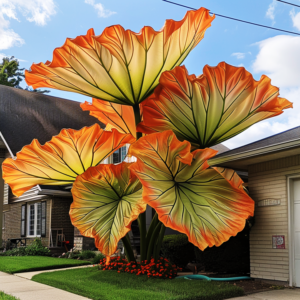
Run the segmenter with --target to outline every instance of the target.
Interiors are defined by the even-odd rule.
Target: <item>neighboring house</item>
[[[38,139],[41,144],[43,144],[59,133],[61,129],[65,128],[80,129],[85,126],[90,126],[99,122],[87,112],[81,110],[79,102],[58,98],[41,94],[4,86],[0,86],[0,159],[1,165],[5,158],[15,156],[17,152],[21,150],[23,146],[30,144],[34,138]],[[70,191],[70,187],[48,186],[37,186],[26,192],[20,197],[14,197],[8,186],[4,185],[1,173],[0,188],[0,195],[4,195],[0,199],[0,239],[1,235],[4,241],[11,239],[26,238],[28,244],[36,237],[41,237],[44,245],[52,248],[56,248],[62,244],[57,241],[65,238],[72,247],[74,240],[74,228],[71,223],[69,215],[69,209],[72,202],[72,197]],[[75,235],[79,237],[77,240],[82,240],[81,235],[75,231]],[[85,243],[93,244],[93,240]]]
[[[300,127],[295,128],[270,137],[220,154],[208,161],[211,166],[221,166],[245,172],[248,172],[248,185],[250,196],[255,200],[255,222],[253,227],[250,232],[250,259],[251,277],[255,278],[280,281],[287,283],[292,286],[300,287]]]

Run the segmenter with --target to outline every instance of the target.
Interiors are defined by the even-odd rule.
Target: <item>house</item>
[[[291,286],[300,287],[300,126],[290,130],[220,154],[209,160],[210,166],[221,166],[248,173],[248,188],[251,196],[255,202],[255,222],[250,232],[250,276],[255,278],[287,283]]]
[[[1,163],[8,157],[12,157],[35,138],[42,144],[50,140],[52,136],[56,135],[64,128],[80,129],[85,126],[90,126],[99,122],[87,112],[83,112],[79,102],[64,99],[4,86],[0,85],[0,157]],[[29,244],[36,237],[41,237],[43,244],[55,250],[58,246],[62,246],[60,240],[64,239],[70,242],[71,247],[74,242],[74,234],[79,244],[83,242],[83,237],[74,228],[70,221],[69,210],[72,199],[70,187],[58,186],[37,186],[26,192],[20,197],[15,197],[4,183],[1,175],[0,186],[0,195],[4,195],[0,202],[0,243],[2,236],[3,241],[12,240],[13,242],[21,238]],[[94,245],[94,241],[90,239],[84,242]]]

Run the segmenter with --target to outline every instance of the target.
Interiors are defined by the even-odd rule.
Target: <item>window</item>
[[[27,226],[28,230],[27,232],[27,236],[41,236],[41,203],[39,202],[40,203],[28,204],[27,209]]]
[[[45,201],[41,201],[43,202],[34,203],[30,203],[22,205],[21,216],[21,237],[26,237],[24,236],[33,237],[45,237],[46,235],[46,208],[47,202]]]
[[[128,147],[124,146],[113,153],[113,164],[117,164],[122,162],[125,158],[127,154],[127,148]]]

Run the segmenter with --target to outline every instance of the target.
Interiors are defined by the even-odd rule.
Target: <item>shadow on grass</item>
[[[193,281],[182,279],[156,279],[145,276],[138,276],[126,273],[118,273],[115,271],[100,271],[96,268],[91,268],[77,269],[38,274],[32,278],[32,280],[87,297],[96,300],[157,300],[167,299],[178,300],[190,300],[194,299],[201,300],[220,300],[240,296],[244,294],[243,289],[235,286],[224,283],[219,283],[203,281]]]

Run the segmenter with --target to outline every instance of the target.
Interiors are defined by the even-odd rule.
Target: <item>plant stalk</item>
[[[161,248],[165,232],[166,227],[164,226],[166,225],[162,224],[159,234],[157,241],[156,248],[155,246],[154,253],[154,259],[157,261],[159,258]]]
[[[146,224],[146,212],[142,213],[141,213],[138,218],[138,222],[140,234],[140,249],[141,261],[146,259],[147,247],[147,241],[146,237],[147,233]],[[140,108],[139,104],[136,104],[133,108],[134,112],[136,128],[141,121]],[[142,138],[142,133],[136,132],[136,137],[137,141],[141,136]]]
[[[161,227],[162,223],[160,221],[155,228],[151,237],[148,247],[147,257],[147,261],[148,263],[151,259],[152,254],[153,256],[153,251],[155,244],[157,240],[157,235],[159,234]]]
[[[134,256],[134,254],[131,246],[130,239],[128,235],[128,234],[127,232],[126,236],[123,237],[122,240],[124,246],[126,257],[128,261],[128,262],[133,261],[135,262],[136,260]]]

